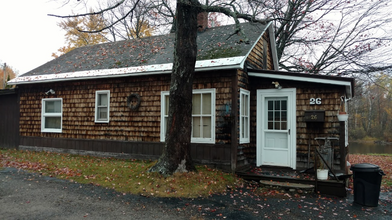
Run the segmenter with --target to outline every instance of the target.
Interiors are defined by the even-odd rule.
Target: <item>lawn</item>
[[[212,169],[206,166],[197,166],[198,172],[184,173],[178,173],[166,178],[156,173],[149,173],[148,169],[156,162],[147,160],[137,160],[106,158],[66,154],[47,152],[43,152],[8,150],[0,150],[0,167],[13,167],[31,171],[42,175],[54,177],[62,179],[67,179],[73,182],[96,185],[114,189],[119,192],[147,196],[170,197],[186,197],[190,198],[201,197],[205,197],[210,195],[224,192],[229,188],[235,188],[239,186],[243,186],[244,182],[235,175],[223,172],[217,169]],[[382,177],[382,191],[392,191],[392,155],[350,155],[350,164],[363,163],[370,163],[377,164],[383,171],[386,175]]]
[[[192,198],[209,196],[207,195],[223,192],[228,188],[233,188],[242,182],[239,178],[232,174],[225,173],[216,169],[212,169],[205,166],[197,166],[198,173],[177,173],[170,177],[166,178],[156,173],[149,173],[148,170],[156,161],[117,159],[85,156],[47,152],[40,152],[9,150],[0,150],[0,167],[13,167],[31,171],[44,175],[86,184],[92,184],[110,188],[123,193],[139,194],[145,196],[174,197],[187,197]]]

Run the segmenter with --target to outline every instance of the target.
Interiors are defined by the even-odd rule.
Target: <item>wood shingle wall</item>
[[[160,75],[142,76],[75,81],[71,81],[30,85],[20,85],[20,134],[22,141],[21,145],[32,146],[75,148],[97,151],[108,151],[137,153],[138,146],[150,146],[152,155],[156,155],[156,148],[162,149],[162,143],[160,143],[161,91],[169,91],[170,74]],[[231,109],[233,88],[232,83],[236,71],[230,70],[217,72],[196,73],[193,88],[198,89],[216,88],[216,145],[193,144],[192,152],[194,160],[206,163],[219,162],[230,165],[231,121],[227,116]],[[51,133],[41,132],[41,106],[43,98],[63,98],[63,118],[62,122],[63,128],[61,133]],[[94,123],[95,109],[95,93],[99,90],[110,90],[110,123]],[[127,105],[127,97],[135,93],[141,96],[141,106],[136,110],[131,110]],[[50,89],[54,89],[55,95],[44,95]],[[87,143],[88,139],[96,144]],[[82,147],[80,143],[87,145]]]
[[[250,53],[247,59],[247,61],[249,66],[255,69],[260,69],[275,70],[273,62],[272,53],[270,42],[269,32],[267,31],[266,31]]]
[[[340,96],[345,95],[345,88],[341,87],[323,84],[278,80],[280,84],[284,88],[297,88],[296,119],[297,141],[296,145],[297,151],[297,167],[304,167],[307,163],[309,144],[313,156],[314,147],[318,146],[317,142],[313,139],[317,137],[339,137],[340,127],[340,123],[337,118],[337,116],[340,104]],[[276,80],[272,79],[254,77],[249,78],[251,82],[250,86],[251,96],[251,143],[249,147],[244,149],[245,154],[250,162],[255,163],[256,157],[256,105],[257,101],[256,92],[259,89],[271,89],[275,87],[271,82]],[[325,122],[304,122],[304,115],[306,110],[325,110]],[[334,143],[334,160],[335,164],[339,164],[339,160],[340,156],[338,143]],[[322,103],[319,105],[310,105],[310,98],[321,98]],[[311,164],[313,160],[311,155]]]

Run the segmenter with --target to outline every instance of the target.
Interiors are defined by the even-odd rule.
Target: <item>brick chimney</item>
[[[206,12],[202,12],[200,13],[199,13],[197,17],[198,27],[198,32],[204,32],[208,27],[208,13]]]

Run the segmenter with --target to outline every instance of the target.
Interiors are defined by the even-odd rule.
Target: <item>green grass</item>
[[[51,176],[62,179],[67,179],[71,181],[86,184],[92,184],[114,189],[119,192],[125,193],[138,194],[146,196],[171,197],[187,197],[191,198],[200,197],[205,197],[212,194],[224,192],[229,187],[234,187],[242,181],[234,175],[222,172],[216,169],[211,169],[205,166],[197,166],[198,172],[182,173],[177,173],[172,176],[166,178],[156,173],[151,173],[147,170],[156,163],[155,161],[143,160],[131,160],[95,157],[45,152],[19,151],[17,150],[0,150],[0,167],[14,167],[32,171],[47,176]]]

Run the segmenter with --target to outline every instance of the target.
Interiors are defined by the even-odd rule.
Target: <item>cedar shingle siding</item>
[[[170,75],[143,76],[100,80],[90,80],[32,85],[20,85],[20,96],[21,115],[20,132],[21,136],[27,136],[57,138],[88,139],[101,139],[127,141],[160,142],[161,91],[169,91]],[[231,106],[232,89],[231,84],[234,72],[222,71],[218,72],[205,74],[201,73],[196,74],[194,81],[194,89],[216,88],[216,143],[225,144],[230,142],[230,129],[227,128],[228,124],[226,119],[223,117],[226,113],[226,106]],[[62,133],[51,133],[41,132],[41,103],[43,98],[63,98],[63,118],[62,122],[63,128]],[[110,90],[110,123],[94,123],[95,105],[95,92],[98,90]],[[136,110],[131,110],[127,105],[127,97],[134,93],[139,94],[141,98],[141,102],[140,107]],[[55,91],[55,95],[45,95],[45,91],[52,89]]]

